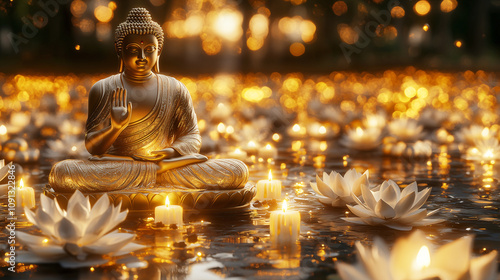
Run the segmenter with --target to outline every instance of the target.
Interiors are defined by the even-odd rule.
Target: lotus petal
[[[114,256],[119,256],[130,253],[130,252],[143,249],[144,248],[146,248],[146,246],[131,242],[121,248],[117,251],[109,255]]]
[[[375,212],[376,214],[379,218],[388,219],[394,218],[396,215],[396,213],[392,206],[387,203],[382,199],[378,201],[375,208]]]
[[[108,209],[110,204],[109,202],[109,198],[107,194],[102,195],[94,205],[89,214],[90,217],[96,217],[101,215]]]
[[[450,243],[443,245],[432,255],[430,267],[435,269],[440,272],[441,279],[461,279],[468,271],[471,253],[473,238],[472,236],[465,236]]]
[[[362,267],[356,267],[345,263],[339,262],[336,265],[337,270],[342,279],[347,280],[374,280],[369,276],[368,276]]]
[[[66,256],[66,252],[63,250],[61,246],[57,245],[31,245],[33,246],[29,246],[30,251],[41,257],[47,258],[50,259],[57,259]]]
[[[373,216],[373,213],[360,205],[350,206],[352,205],[346,205],[352,213],[361,218]]]
[[[426,188],[417,194],[417,197],[415,198],[415,202],[413,206],[410,210],[409,212],[412,212],[420,208],[427,200],[430,194],[431,190],[431,188]]]
[[[427,209],[423,208],[416,211],[412,212],[409,214],[403,216],[398,219],[397,220],[398,223],[403,224],[408,224],[416,222],[423,219],[427,217]]]
[[[76,243],[81,236],[81,234],[78,229],[70,220],[65,217],[55,224],[55,235],[61,239],[66,240],[64,241]]]
[[[113,208],[112,207],[108,207],[105,212],[101,215],[96,217],[91,220],[86,228],[84,233],[83,236],[85,236],[92,233],[98,235],[102,234],[101,233],[106,226],[111,221],[112,217]],[[102,233],[103,235],[105,232]]]
[[[470,272],[471,280],[497,280],[497,261],[496,263],[498,252],[495,250],[487,254],[480,257],[475,258],[471,260],[470,268]]]
[[[335,176],[333,184],[331,185],[334,193],[339,196],[342,197],[344,197],[350,195],[350,190],[348,189],[346,180],[338,173]]]
[[[82,223],[85,224],[89,214],[89,209],[87,209],[84,205],[80,204],[75,204],[71,210],[72,211],[68,211],[68,218],[73,221],[74,221],[75,225],[77,225],[81,227],[83,226]]]
[[[76,205],[80,205],[84,207],[88,206],[87,205],[85,196],[78,190],[76,190],[73,194],[68,201],[67,211],[70,215],[72,213],[73,209]]]
[[[9,170],[10,170],[10,165],[11,167],[12,163],[11,161],[8,165],[4,165],[4,160],[0,161],[1,164],[0,165],[1,166],[0,171],[0,181],[4,179],[7,175]]]
[[[319,191],[317,187],[317,183],[311,182],[310,181],[310,185],[315,192],[320,195],[323,196],[320,191]],[[317,177],[317,181],[318,179],[320,177]]]
[[[446,221],[443,219],[423,219],[418,221],[412,222],[412,225],[417,226],[426,226],[435,224],[440,223]]]
[[[114,232],[116,233],[111,233],[106,235],[102,237],[93,244],[82,247],[84,251],[91,254],[97,254],[101,255],[111,253],[117,251],[125,245],[133,240],[135,236],[134,234],[122,233],[118,233]]]
[[[26,233],[21,231],[17,231],[16,233],[16,237],[17,237],[21,244],[28,246],[33,245],[42,244],[45,238],[38,236]]]
[[[415,193],[411,193],[401,198],[403,199],[401,199],[396,205],[395,208],[396,214],[396,218],[398,218],[402,216],[403,215],[407,214],[408,210],[412,207],[415,199]]]
[[[47,213],[47,214],[53,218],[54,222],[57,222],[64,216],[62,211],[56,199],[52,200],[42,193],[41,195],[40,193],[40,201],[42,210]]]
[[[384,223],[384,226],[388,227],[392,229],[403,231],[409,231],[414,227],[411,225],[405,225],[393,223]]]
[[[389,186],[382,190],[381,191],[381,199],[391,206],[391,208],[395,207],[398,201],[399,197],[399,187],[392,184],[389,184]]]
[[[362,185],[361,188],[362,196],[365,203],[367,207],[373,211],[374,211],[376,206],[377,202],[374,197],[372,191],[366,186]]]
[[[38,226],[37,223],[38,225],[35,213],[28,208],[26,207],[24,207],[25,215],[29,222],[30,222],[36,226]]]
[[[367,169],[360,177],[355,180],[352,186],[352,190],[351,191],[354,195],[358,196],[362,194],[361,191],[361,185],[366,185],[369,189],[369,172]]]
[[[332,198],[336,198],[337,196],[333,191],[327,184],[320,180],[318,182],[317,180],[317,185],[319,192],[325,196]]]

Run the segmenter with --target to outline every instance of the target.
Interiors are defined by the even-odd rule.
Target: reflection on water
[[[319,204],[316,195],[309,185],[320,172],[334,170],[342,174],[350,168],[356,168],[359,172],[369,168],[371,181],[377,184],[389,178],[404,186],[414,181],[421,187],[432,187],[432,192],[425,207],[430,210],[441,208],[437,217],[446,219],[444,223],[421,228],[434,243],[443,244],[467,234],[475,234],[474,253],[481,254],[500,249],[500,193],[497,186],[499,170],[496,164],[471,163],[460,158],[460,154],[444,149],[427,159],[388,157],[375,153],[368,157],[354,154],[348,157],[342,154],[335,144],[328,142],[329,152],[315,152],[304,150],[299,159],[294,151],[282,153],[273,166],[275,176],[283,182],[283,197],[289,198],[289,208],[301,212],[301,236],[298,242],[292,246],[276,248],[270,243],[269,230],[270,210],[277,208],[281,203],[254,203],[246,212],[207,215],[203,213],[186,213],[184,228],[161,230],[154,227],[152,216],[138,216],[131,213],[120,229],[137,232],[137,242],[151,247],[125,258],[114,261],[105,266],[73,270],[62,269],[56,265],[19,265],[16,276],[25,279],[32,277],[44,277],[48,279],[206,279],[324,279],[335,272],[335,261],[340,260],[354,262],[353,248],[355,240],[370,244],[375,236],[380,236],[391,245],[397,238],[409,234],[387,228],[349,224],[340,218],[353,215],[344,209],[336,209]],[[46,182],[47,165],[26,167],[39,191]],[[251,180],[256,181],[266,177],[270,166],[266,163],[250,164]],[[27,222],[17,228],[24,231],[36,231]],[[4,269],[4,276],[12,276]],[[2,232],[2,238],[6,238],[6,233]]]

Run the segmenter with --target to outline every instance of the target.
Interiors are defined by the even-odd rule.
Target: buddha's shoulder
[[[184,84],[180,81],[177,79],[173,77],[161,74],[157,74],[160,79],[164,82],[165,82],[171,87],[177,87],[183,90],[186,88]]]
[[[115,74],[97,81],[92,87],[90,91],[90,94],[97,95],[101,95],[110,90],[114,89],[118,87],[117,82],[119,82],[120,78],[119,74]]]

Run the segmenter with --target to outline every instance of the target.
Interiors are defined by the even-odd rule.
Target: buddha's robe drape
[[[157,175],[157,163],[139,160],[121,161],[72,160],[61,161],[52,168],[49,178],[49,183],[55,190],[66,191],[77,189],[84,191],[106,191],[133,188],[151,188],[156,186],[197,189],[231,189],[242,188],[248,180],[248,168],[243,162],[233,159],[212,159],[204,162],[192,164],[169,170]],[[130,123],[107,150],[106,154],[132,157],[137,159],[141,156],[151,156],[150,152],[170,147],[174,149],[181,155],[189,155],[198,153],[201,146],[201,139],[197,125],[197,119],[190,94],[184,85],[174,78],[163,75],[158,75],[158,90],[157,101],[154,107],[144,118]],[[114,89],[123,87],[120,80],[120,73],[97,82],[93,88],[102,94],[97,105],[97,109],[89,113],[86,127],[87,133],[99,130],[110,125],[111,96]]]

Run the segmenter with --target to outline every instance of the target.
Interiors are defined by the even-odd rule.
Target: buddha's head
[[[125,22],[121,23],[117,28],[115,32],[115,48],[120,59],[120,72],[125,71],[133,75],[143,75],[148,74],[153,70],[159,73],[159,64],[158,59],[162,49],[164,40],[164,34],[162,29],[159,24],[153,21],[149,12],[144,8],[133,8],[129,13]]]

